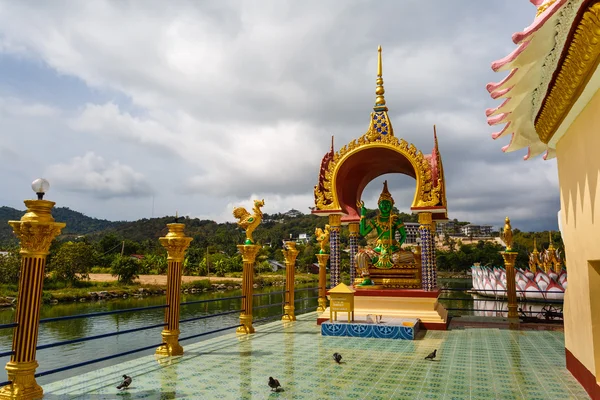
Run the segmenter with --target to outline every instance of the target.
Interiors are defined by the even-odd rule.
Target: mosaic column
[[[340,270],[341,256],[340,241],[341,219],[341,214],[329,214],[330,236],[330,288],[337,286],[340,282]]]
[[[327,306],[326,291],[326,270],[327,262],[329,258],[329,254],[322,254],[320,253],[316,255],[318,260],[319,266],[319,293],[317,312],[324,312]]]
[[[242,288],[242,306],[243,310],[240,316],[240,326],[236,329],[236,333],[241,334],[250,334],[256,332],[252,324],[253,318],[253,290],[254,270],[255,258],[261,247],[260,245],[238,245],[239,252],[242,254],[243,265]]]
[[[285,247],[283,251],[286,265],[286,284],[284,314],[281,321],[296,321],[295,312],[295,298],[294,294],[295,286],[295,265],[297,256],[299,252],[296,248],[296,243],[293,241],[289,241],[285,243]]]
[[[27,211],[19,221],[8,221],[20,242],[21,265],[19,278],[18,297],[15,319],[17,325],[14,329],[11,358],[6,367],[9,384],[0,389],[0,399],[36,399],[43,397],[43,389],[37,383],[35,379],[35,371],[39,364],[36,360],[36,352],[44,276],[47,255],[52,241],[67,224],[55,222],[51,214],[51,210],[56,203],[41,199],[44,193],[38,193],[39,200],[26,200]]]
[[[421,242],[421,269],[422,289],[428,291],[433,290],[435,286],[435,277],[433,272],[434,266],[434,258],[435,254],[433,248],[433,241],[431,228],[432,224],[432,214],[429,212],[419,213],[419,221],[420,225],[419,230]]]
[[[437,288],[438,287],[437,276],[437,265],[436,242],[436,235],[437,237],[436,231],[437,227],[436,226],[436,222],[432,220],[431,229],[431,236],[432,240],[431,244],[432,254],[432,276],[433,288]]]
[[[359,228],[360,227],[359,223],[354,222],[349,224],[349,233],[350,255],[350,285],[353,285],[356,275],[356,256],[358,252]]]
[[[168,259],[166,302],[167,306],[164,319],[166,325],[161,334],[164,343],[156,349],[156,354],[164,356],[178,356],[183,355],[183,348],[178,342],[179,333],[180,301],[182,267],[186,250],[193,238],[186,237],[183,231],[186,225],[179,223],[172,223],[167,225],[169,231],[165,237],[159,238],[161,245],[167,249]]]

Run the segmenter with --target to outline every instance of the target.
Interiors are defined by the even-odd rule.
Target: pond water
[[[39,366],[36,372],[42,372],[78,363],[161,343],[161,326],[152,329],[38,350],[36,356]],[[160,324],[163,322],[165,309],[160,308],[143,311],[51,322],[40,324],[38,345],[57,342]],[[77,302],[53,305],[43,305],[41,311],[41,319],[133,308],[165,305],[165,296],[149,296],[89,302]],[[185,305],[180,307],[180,320],[241,309],[241,299],[224,299],[241,295],[241,289],[219,293],[211,292],[196,294],[182,294],[181,302],[223,298],[223,300],[205,303]],[[253,313],[254,320],[270,317],[275,318],[283,314],[283,306],[278,304],[283,302],[283,293],[283,287],[270,287],[256,290],[255,294],[261,293],[269,295],[253,297],[254,308],[274,303],[273,307],[256,309]],[[180,338],[239,324],[239,312],[180,324]],[[37,378],[39,384],[62,379],[145,355],[154,353],[154,348],[125,356],[108,360]],[[318,289],[304,290],[295,293],[295,306],[297,313],[316,311],[317,299],[308,299],[318,295]],[[0,334],[0,352],[11,351],[13,329],[1,329]],[[7,308],[0,311],[0,325],[14,322],[14,308]],[[183,341],[181,346],[210,338],[216,335],[235,331],[232,329],[227,331]],[[313,283],[305,285],[297,285],[295,290],[317,286]],[[0,365],[4,366],[10,360],[10,356],[0,358]],[[6,381],[6,375],[0,376],[0,381]]]

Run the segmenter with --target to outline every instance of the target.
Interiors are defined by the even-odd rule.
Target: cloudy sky
[[[521,230],[556,229],[559,204],[556,161],[522,161],[523,152],[503,154],[500,149],[508,139],[491,140],[490,134],[499,128],[486,126],[485,109],[500,104],[489,97],[484,84],[505,77],[491,71],[490,63],[514,50],[511,34],[531,24],[536,8],[526,0],[495,1],[463,0],[301,1],[89,1],[67,1],[0,1],[0,204],[23,209],[22,200],[33,197],[30,181],[43,175],[52,185],[46,198],[94,217],[120,221],[178,213],[221,221],[234,220],[230,213],[234,205],[250,206],[252,198],[265,198],[267,213],[297,209],[309,213],[321,159],[334,135],[336,149],[365,133],[374,102],[377,46],[382,45],[386,98],[395,133],[428,154],[433,146],[432,125],[436,124],[446,175],[450,218],[499,226],[507,214]],[[385,175],[371,182],[362,197],[373,208],[385,178],[400,210],[409,211],[416,181],[404,175]]]

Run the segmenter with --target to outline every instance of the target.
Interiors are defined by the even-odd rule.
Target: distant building
[[[409,222],[405,222],[404,224],[406,232],[406,238],[405,243],[408,244],[416,244],[417,242],[417,238],[419,237],[419,233],[418,232],[420,224],[418,223]],[[396,238],[397,240],[399,239],[399,235],[398,233]]]
[[[441,235],[447,234],[450,235],[455,235],[457,232],[458,224],[453,221],[447,221],[449,222],[441,223],[437,223],[436,226],[436,234]]]
[[[490,225],[483,225],[469,224],[462,227],[462,232],[465,236],[486,237],[491,236],[493,227]]]
[[[294,209],[292,209],[283,214],[284,216],[292,218],[300,217],[300,216],[304,215],[301,211]]]

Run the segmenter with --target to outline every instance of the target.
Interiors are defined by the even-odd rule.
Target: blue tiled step
[[[339,336],[369,338],[394,339],[414,340],[418,329],[419,323],[418,319],[396,319],[393,321],[377,324],[362,322],[342,322],[338,321],[334,322],[329,321],[321,323],[321,334],[324,336]]]

